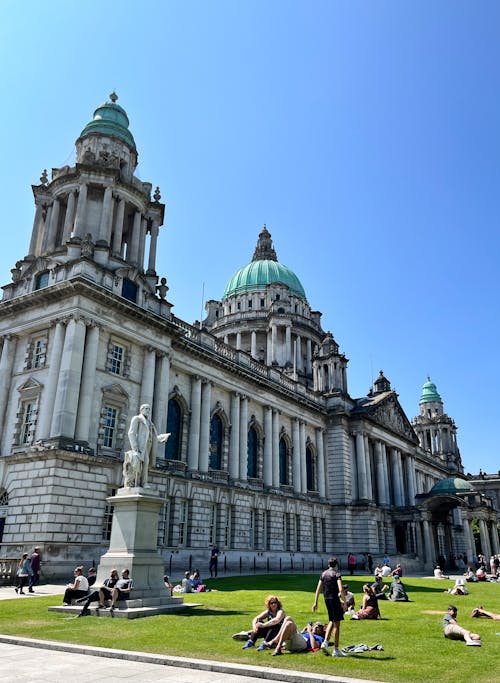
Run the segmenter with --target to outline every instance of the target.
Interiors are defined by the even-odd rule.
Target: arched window
[[[47,287],[49,283],[49,271],[47,270],[38,274],[35,279],[35,290],[38,290]]]
[[[7,513],[7,507],[9,503],[8,492],[4,489],[0,489],[0,542],[2,541]]]
[[[182,417],[182,410],[178,401],[174,397],[168,401],[167,431],[170,435],[165,446],[165,459],[170,460],[181,460]]]
[[[285,441],[282,437],[279,442],[279,481],[281,485],[289,485],[288,466],[288,449]]]
[[[316,471],[314,455],[311,448],[307,446],[306,451],[306,465],[307,487],[307,491],[317,491],[316,478]]]
[[[250,478],[257,478],[258,474],[257,466],[258,448],[258,436],[256,431],[254,427],[250,427],[248,434],[247,461],[247,476]]]
[[[209,469],[216,470],[222,469],[222,459],[223,437],[223,429],[222,420],[216,413],[212,418],[210,428],[210,450]]]

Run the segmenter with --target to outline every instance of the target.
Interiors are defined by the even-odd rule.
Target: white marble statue
[[[131,419],[128,435],[131,449],[125,453],[123,468],[124,487],[147,487],[149,466],[154,466],[156,459],[157,444],[166,442],[170,434],[159,434],[150,418],[150,404],[142,404],[140,408],[140,412]]]

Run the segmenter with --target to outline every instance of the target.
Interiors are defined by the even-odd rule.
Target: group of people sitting
[[[262,637],[263,641],[257,648],[258,652],[267,649],[273,649],[272,656],[281,655],[284,647],[291,652],[300,652],[315,651],[319,649],[325,640],[325,625],[319,622],[310,622],[301,630],[293,619],[285,614],[280,599],[274,595],[269,595],[265,600],[265,609],[253,619],[251,630],[238,633],[233,635],[234,640],[246,640],[243,649],[255,647],[257,640]]]
[[[82,566],[77,566],[74,571],[74,580],[67,585],[63,598],[63,604],[71,605],[73,601],[78,604],[83,603],[83,608],[78,616],[82,617],[90,614],[90,603],[97,602],[100,609],[106,609],[108,601],[110,603],[109,608],[111,614],[115,609],[117,602],[125,600],[129,597],[133,587],[133,583],[128,569],[123,569],[120,577],[117,569],[112,569],[109,578],[105,579],[102,586],[91,591],[90,588],[94,586],[97,577],[97,573],[94,567],[89,569],[86,577]]]
[[[193,573],[185,570],[183,578],[180,583],[176,585],[172,585],[168,579],[168,576],[164,577],[164,582],[170,589],[172,593],[183,593],[204,592],[208,592],[209,590],[206,585],[202,582],[199,569],[195,569]]]

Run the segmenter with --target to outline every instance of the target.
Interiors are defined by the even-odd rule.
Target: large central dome
[[[252,262],[241,268],[231,277],[224,291],[223,298],[236,294],[253,291],[265,290],[270,284],[281,283],[288,287],[291,294],[306,300],[305,291],[300,281],[293,271],[284,265],[279,263],[272,243],[270,234],[265,225],[259,236],[258,242],[253,257]]]

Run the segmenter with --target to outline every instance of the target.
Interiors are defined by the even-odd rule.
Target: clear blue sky
[[[365,395],[378,371],[383,368],[410,419],[416,414],[422,385],[430,373],[457,428],[465,471],[500,469],[498,441],[499,340],[500,88],[500,2],[451,0],[403,1],[184,0],[134,1],[4,0],[0,5],[1,140],[3,177],[0,189],[3,240],[0,258],[0,282],[8,283],[12,266],[27,253],[34,212],[30,184],[38,184],[41,171],[74,161],[74,142],[96,108],[114,88],[129,116],[140,154],[139,177],[160,186],[167,210],[159,244],[158,273],[167,277],[175,314],[191,323],[200,317],[201,297],[219,299],[231,274],[250,261],[263,222],[269,227],[279,259],[298,274],[313,309],[323,311],[323,329],[330,330],[350,360],[348,378],[351,396]]]

